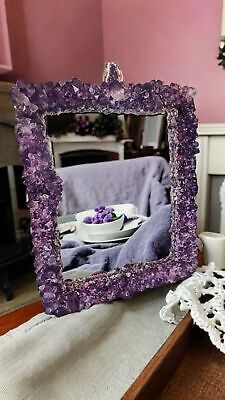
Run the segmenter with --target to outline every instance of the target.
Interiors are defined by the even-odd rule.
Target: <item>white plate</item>
[[[129,239],[129,238],[148,218],[142,215],[136,215],[139,218],[125,223],[123,229],[117,232],[113,232],[109,233],[91,235],[86,232],[82,227],[81,221],[83,221],[83,218],[88,215],[91,215],[91,212],[94,213],[94,210],[87,210],[76,214],[77,221],[73,220],[66,222],[58,224],[59,232],[65,237],[68,235],[75,235],[79,239],[87,243],[102,243],[117,242]],[[135,215],[133,212],[137,210],[133,204],[118,204],[113,206],[117,212],[122,212],[126,211],[126,215],[130,217]],[[64,232],[76,228],[74,233],[67,232],[64,236]],[[74,218],[76,216],[71,215],[70,218]]]
[[[139,216],[136,220],[130,221],[124,224],[124,225],[123,229],[117,232],[106,233],[102,234],[94,234],[90,235],[83,229],[81,224],[77,223],[77,225],[76,234],[78,238],[87,243],[92,243],[113,242],[125,240],[126,240],[139,228],[144,221],[144,219],[140,217]]]
[[[85,232],[77,232],[76,235],[78,238],[79,239],[86,243],[105,243],[118,242],[127,240],[131,237],[130,236],[119,238],[119,237],[115,239],[106,239],[100,240],[99,238],[94,240],[89,238]]]

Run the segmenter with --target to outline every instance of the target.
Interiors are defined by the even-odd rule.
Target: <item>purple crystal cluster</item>
[[[110,207],[106,207],[102,205],[100,205],[94,209],[95,213],[95,215],[91,217],[92,216],[88,216],[84,218],[83,222],[87,224],[101,224],[111,222],[117,219],[118,219],[119,216],[116,215],[115,212],[114,208]]]
[[[197,191],[195,168],[195,156],[198,151],[198,146],[196,141],[197,123],[193,98],[194,90],[189,87],[182,87],[176,84],[165,85],[159,79],[141,84],[126,84],[118,79],[118,70],[114,65],[111,74],[101,85],[85,83],[76,78],[69,81],[60,81],[55,84],[48,82],[41,84],[28,84],[18,80],[12,91],[12,98],[16,111],[16,132],[20,154],[24,167],[24,178],[31,218],[31,229],[35,259],[35,267],[37,282],[46,313],[59,316],[81,310],[98,303],[109,302],[117,298],[127,299],[145,290],[181,280],[191,275],[197,266],[196,223],[196,207],[195,198]],[[47,114],[53,115],[68,112],[79,113],[86,113],[90,112],[147,115],[166,113],[167,117],[170,153],[172,214],[171,219],[171,251],[167,258],[152,262],[131,264],[111,272],[97,273],[85,278],[74,280],[63,280],[59,237],[57,231],[57,220],[58,208],[62,193],[62,182],[55,172],[48,139],[46,133],[45,118]]]

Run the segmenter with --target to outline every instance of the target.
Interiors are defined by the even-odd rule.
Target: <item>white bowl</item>
[[[138,214],[138,211],[136,206],[130,203],[125,203],[127,204],[123,204],[107,205],[107,207],[109,207],[114,208],[116,215],[124,214],[128,217],[130,217]],[[79,222],[83,222],[83,219],[88,216],[94,217],[93,216],[95,215],[95,211],[92,209],[90,210],[82,211],[76,214],[76,220]]]
[[[96,234],[88,234],[83,228],[79,229],[76,232],[77,237],[84,242],[91,243],[100,243],[107,242],[122,241],[129,238],[144,222],[143,218],[140,217],[135,220],[131,221],[130,221],[124,224],[124,227],[120,231],[101,234],[99,233],[95,235]]]
[[[81,225],[82,229],[89,235],[95,235],[95,236],[99,234],[102,235],[110,233],[118,232],[122,229],[124,221],[124,215],[121,215],[119,218],[114,221],[100,224],[90,224],[84,223],[82,220]]]

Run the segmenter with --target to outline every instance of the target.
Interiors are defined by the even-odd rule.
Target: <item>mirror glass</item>
[[[61,253],[65,278],[71,278],[84,276],[101,271],[109,271],[120,268],[128,263],[144,262],[158,260],[167,256],[170,250],[170,178],[169,155],[166,115],[161,114],[150,116],[146,115],[138,116],[131,114],[122,115],[89,113],[90,114],[63,114],[56,116],[48,116],[46,123],[57,173],[63,179],[63,195],[59,210],[58,226],[61,240]]]

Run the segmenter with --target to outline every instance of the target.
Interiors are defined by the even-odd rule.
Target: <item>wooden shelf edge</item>
[[[141,373],[122,398],[122,400],[147,400],[152,399],[156,400],[168,382],[170,378],[175,371],[181,360],[186,353],[191,342],[192,320],[189,313],[179,324],[173,332]]]
[[[22,324],[22,323],[26,322],[31,318],[38,314],[38,313],[43,312],[43,307],[41,301],[39,300],[40,301],[35,301],[34,303],[24,306],[16,310],[4,315],[0,316],[0,335],[4,334],[10,330],[15,328]]]

